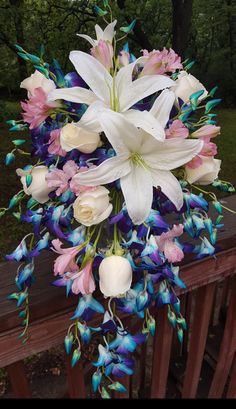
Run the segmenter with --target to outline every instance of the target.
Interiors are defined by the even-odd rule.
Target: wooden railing
[[[146,344],[140,347],[135,356],[137,370],[135,376],[121,379],[129,392],[125,394],[114,394],[114,398],[123,397],[141,397],[162,398],[168,396],[176,396],[185,398],[204,397],[216,398],[221,397],[232,398],[236,396],[236,217],[228,213],[225,218],[225,229],[220,233],[217,256],[181,265],[181,277],[186,284],[187,288],[178,292],[181,299],[182,313],[187,319],[188,326],[182,346],[177,342],[176,335],[168,321],[166,307],[155,311],[157,326],[155,337]],[[45,253],[41,258],[36,270],[37,282],[31,291],[30,302],[31,320],[30,337],[26,344],[22,344],[18,338],[19,332],[19,321],[14,303],[7,300],[6,296],[14,290],[12,285],[16,268],[15,263],[3,263],[0,267],[0,368],[6,367],[13,392],[16,397],[30,397],[31,393],[24,369],[24,359],[32,355],[62,344],[75,303],[74,297],[64,299],[64,289],[51,287],[53,255]],[[96,397],[89,394],[92,369],[84,358],[72,370],[69,357],[65,357],[67,371],[68,397],[75,398]],[[223,330],[221,338],[217,338],[216,347],[212,348],[212,334],[220,325]],[[236,197],[230,197],[226,206],[236,209]],[[208,373],[204,382],[204,368],[207,364],[211,369],[211,377]],[[140,323],[132,318],[132,324],[135,330]],[[130,324],[129,317],[123,317]]]

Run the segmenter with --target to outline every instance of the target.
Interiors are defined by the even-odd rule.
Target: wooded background
[[[207,87],[219,85],[219,94],[223,99],[225,106],[232,107],[236,105],[236,0],[109,0],[114,12],[114,17],[119,19],[119,24],[124,25],[136,18],[137,22],[133,33],[129,35],[129,44],[136,55],[142,49],[159,49],[164,47],[171,47],[184,58],[189,58],[196,61],[192,71]],[[72,69],[68,58],[69,51],[75,49],[88,50],[88,45],[85,40],[79,38],[75,33],[86,33],[94,37],[94,26],[95,22],[103,24],[102,20],[95,16],[92,8],[96,4],[102,7],[103,0],[0,0],[0,99],[14,98],[19,89],[19,83],[31,73],[31,67],[23,60],[17,56],[14,44],[17,43],[31,53],[36,53],[42,43],[46,49],[46,58],[49,63],[54,57],[59,60],[65,73]]]

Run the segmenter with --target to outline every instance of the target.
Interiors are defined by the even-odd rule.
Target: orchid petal
[[[182,140],[178,138],[167,140],[161,143],[157,141],[150,137],[146,134],[142,147],[141,152],[142,157],[144,160],[151,168],[161,170],[170,170],[175,169],[183,165],[188,162],[200,152],[203,146],[203,142],[199,140]]]
[[[92,186],[96,186],[105,184],[110,183],[129,173],[131,169],[130,162],[128,158],[127,154],[122,154],[124,155],[115,156],[104,161],[97,167],[89,170],[85,172],[81,172],[74,176],[73,180],[75,180],[79,185]]]
[[[179,211],[183,205],[183,193],[180,185],[178,180],[177,179],[172,173],[168,171],[158,170],[152,170],[151,172],[152,174],[153,186],[157,187],[160,186],[162,191],[175,206]]]
[[[100,116],[100,120],[101,126],[111,144],[117,153],[121,154],[125,152],[135,152],[139,150],[141,141],[141,134],[139,130],[132,124],[121,114],[107,109]]]
[[[110,100],[110,96],[109,87],[111,90],[112,82],[112,77],[102,64],[95,58],[90,55],[80,51],[72,51],[69,57],[75,68],[78,73],[81,77],[91,89],[97,97],[109,105]]]
[[[175,96],[174,92],[167,89],[165,89],[156,99],[150,111],[150,112],[159,122],[163,127],[165,127],[169,119],[171,109],[172,109],[175,100]]]
[[[120,182],[122,191],[125,199],[127,210],[134,224],[141,224],[148,216],[150,212],[153,198],[152,180],[152,176],[150,172],[142,167],[143,166],[138,166],[132,163],[132,171],[128,174],[121,178]]]
[[[122,89],[122,93],[120,96],[120,107],[122,112],[128,109],[136,103],[141,100],[148,96],[153,94],[156,92],[168,87],[173,86],[174,83],[175,82],[168,77],[163,75],[149,75],[139,78],[134,81],[129,85]]]
[[[132,109],[130,109],[122,114],[131,122],[135,124],[135,126],[142,129],[153,136],[156,139],[161,141],[165,139],[165,133],[163,128],[158,121],[150,112],[146,111],[140,111]]]
[[[59,99],[64,99],[64,100],[76,103],[84,103],[89,105],[98,100],[96,96],[92,91],[85,88],[79,87],[74,87],[72,88],[68,88],[56,89],[50,92],[48,96],[48,102],[53,101]]]

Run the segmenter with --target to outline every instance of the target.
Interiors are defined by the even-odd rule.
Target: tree
[[[193,0],[172,0],[172,5],[173,9],[172,16],[172,45],[175,52],[179,54],[183,58],[185,58],[189,39],[191,26],[192,12]]]

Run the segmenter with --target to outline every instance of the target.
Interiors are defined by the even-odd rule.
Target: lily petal
[[[169,119],[170,112],[173,106],[175,100],[175,96],[174,92],[167,89],[165,89],[156,99],[150,111],[150,112],[159,122],[163,127],[165,127]]]
[[[112,82],[112,77],[102,64],[96,59],[90,55],[86,53],[79,51],[72,51],[69,57],[75,68],[78,73],[81,77],[91,89],[97,97],[109,105],[110,100],[109,86],[111,90]]]
[[[150,134],[156,139],[162,142],[165,138],[165,134],[164,129],[159,122],[150,112],[146,111],[140,111],[132,109],[130,109],[122,114],[128,119],[128,120],[136,125],[136,127],[143,129],[145,131]]]
[[[118,113],[108,109],[106,109],[101,113],[100,118],[100,123],[102,128],[111,144],[117,153],[121,154],[125,152],[135,152],[139,150],[141,145],[141,132],[130,122],[125,118],[123,114]]]
[[[156,187],[160,186],[162,191],[176,207],[178,209],[176,210],[180,210],[183,205],[183,193],[180,185],[178,180],[177,179],[170,171],[154,170],[152,168],[151,175],[152,173],[153,186]]]
[[[108,42],[112,43],[114,35],[114,29],[117,22],[117,20],[114,20],[114,21],[107,25],[103,33],[103,40],[106,41],[110,41]],[[96,26],[95,29],[96,31]]]
[[[122,89],[122,93],[120,96],[120,108],[122,112],[128,109],[136,103],[146,97],[153,94],[158,91],[163,89],[174,85],[174,81],[168,77],[163,75],[149,75],[139,78],[134,81],[129,85]]]
[[[92,132],[101,132],[102,130],[101,125],[99,121],[99,117],[101,113],[105,108],[106,110],[106,106],[102,101],[98,100],[100,101],[96,101],[89,106],[86,111],[77,124],[78,126],[83,127]]]
[[[68,88],[56,89],[52,91],[48,94],[48,102],[60,99],[63,99],[67,101],[78,103],[84,103],[89,105],[98,100],[98,99],[94,93],[90,90],[80,87],[75,87],[71,88]]]
[[[166,170],[170,170],[175,169],[183,165],[188,162],[194,157],[201,151],[203,145],[202,141],[198,140],[181,140],[177,138],[169,140],[165,140],[164,142],[159,142],[155,140],[146,134],[144,140],[141,151],[141,154],[144,160],[151,168],[155,169]]]
[[[96,46],[96,41],[94,40],[89,36],[84,34],[79,34],[78,32],[77,36],[78,36],[85,39],[86,40],[90,43],[93,47]]]
[[[115,79],[116,83],[117,90],[118,96],[119,96],[126,92],[127,86],[130,86],[132,83],[132,75],[135,65],[138,64],[143,61],[144,57],[140,57],[133,62],[121,68],[118,72]]]
[[[95,28],[96,35],[98,42],[100,39],[104,39],[104,32],[101,27],[97,24],[96,23]]]
[[[150,212],[153,198],[152,177],[151,173],[147,170],[140,166],[136,166],[135,164],[131,163],[132,169],[130,173],[125,176],[121,178],[120,182],[122,191],[124,196],[127,209],[128,213],[134,224],[140,225],[148,216]]]
[[[104,161],[98,167],[91,169],[87,171],[76,174],[73,178],[79,185],[88,186],[96,186],[105,184],[110,183],[129,173],[131,169],[130,161],[128,159],[128,154],[122,154],[124,155],[115,156]]]

